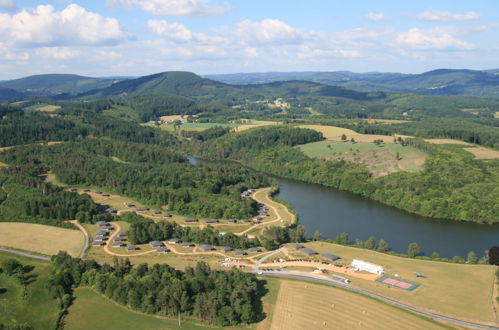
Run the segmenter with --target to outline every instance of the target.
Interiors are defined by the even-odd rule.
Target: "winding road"
[[[68,222],[72,223],[75,226],[83,233],[84,237],[84,243],[78,257],[81,259],[83,259],[84,258],[89,246],[89,236],[85,228],[80,224],[79,224],[77,220],[69,220]]]
[[[18,255],[30,258],[32,258],[46,261],[50,261],[51,259],[52,258],[44,256],[36,255],[24,252],[13,250],[4,249],[0,249],[0,252],[3,252]]]

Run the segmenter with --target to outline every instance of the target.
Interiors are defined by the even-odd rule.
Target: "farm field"
[[[267,292],[262,298],[263,306],[264,319],[258,323],[252,326],[252,329],[261,330],[266,330],[270,329],[272,321],[274,309],[275,309],[278,295],[282,281],[279,279],[271,278],[265,277],[267,278],[258,278],[264,281],[264,286]]]
[[[205,329],[205,327],[196,325],[191,321],[182,320],[179,328],[177,319],[172,319],[162,318],[133,311],[110,300],[104,296],[87,287],[76,288],[74,294],[76,299],[69,309],[69,312],[65,319],[65,329],[77,330],[79,329],[110,330],[117,329],[121,330],[144,329]]]
[[[464,141],[452,139],[423,139],[427,142],[434,144],[455,144],[462,145],[471,146],[473,145],[469,143]]]
[[[475,156],[476,159],[499,159],[499,151],[483,147],[471,147],[469,148],[467,147],[463,149],[471,153]]]
[[[350,264],[352,259],[359,259],[383,266],[387,275],[399,274],[402,279],[422,285],[414,291],[410,292],[389,287],[376,282],[353,279],[352,285],[379,293],[402,302],[459,318],[488,322],[497,322],[498,320],[493,308],[495,272],[497,267],[486,265],[471,265],[440,262],[406,258],[393,256],[366,249],[361,249],[323,242],[312,242],[303,245],[320,253],[331,253],[341,257],[339,264]],[[289,247],[290,256],[302,258],[303,254]],[[424,274],[427,278],[415,278],[416,273]]]
[[[386,329],[442,329],[447,327],[436,322],[363,296],[336,288],[327,286],[296,281],[282,280],[280,286],[277,300],[273,313],[270,329],[274,330],[285,329],[379,329],[381,324]]]
[[[348,142],[342,142],[327,140],[297,146],[308,156],[322,158],[330,160],[346,160],[365,165],[374,176],[377,177],[400,171],[416,171],[421,170],[428,155],[416,148],[393,143],[385,143],[379,146],[373,143],[365,142],[354,143]],[[398,153],[399,159],[396,158]]]
[[[34,268],[29,274],[34,276],[32,281],[27,287],[25,295],[23,289],[18,280],[0,272],[0,288],[5,289],[0,291],[0,324],[19,324],[28,323],[35,329],[55,329],[59,311],[59,305],[58,301],[52,298],[47,289],[49,274],[49,263],[34,259],[17,256],[5,253],[0,253],[0,264],[9,259],[16,259],[24,265],[34,266]]]
[[[40,111],[45,112],[53,112],[60,109],[62,107],[58,105],[42,104],[37,104],[26,108],[28,110]]]
[[[84,238],[82,233],[78,230],[67,229],[37,224],[4,222],[0,222],[0,246],[8,247],[18,249],[35,252],[46,255],[51,255],[56,254],[60,251],[67,251],[71,256],[77,257],[83,245]]]
[[[281,122],[271,121],[251,120],[246,120],[243,124],[239,124],[236,128],[235,126],[235,131],[238,132],[258,127],[275,125],[279,125],[283,123]]]
[[[360,142],[366,142],[371,143],[375,141],[380,139],[389,144],[394,143],[393,139],[397,137],[406,138],[410,138],[410,136],[396,134],[392,136],[382,135],[361,134],[350,129],[333,126],[317,125],[300,125],[297,127],[311,129],[322,133],[327,140],[338,141],[342,142],[341,138],[344,133],[349,141],[353,137],[357,143]]]

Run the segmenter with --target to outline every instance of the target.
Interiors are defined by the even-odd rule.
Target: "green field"
[[[33,259],[20,257],[5,253],[0,253],[0,266],[6,259],[16,259],[24,265],[30,265],[35,267],[29,274],[33,275],[33,282],[27,285],[25,292],[18,280],[4,274],[0,274],[0,323],[7,324],[19,324],[28,323],[35,329],[55,329],[59,311],[59,305],[57,301],[50,296],[46,288],[49,274],[49,263]]]
[[[161,329],[206,329],[206,326],[196,325],[191,321],[181,320],[181,327],[178,326],[178,320],[162,318],[136,312],[118,304],[99,294],[90,288],[82,287],[75,290],[74,295],[76,299],[73,304],[69,309],[69,313],[65,319],[65,329],[72,330],[84,330],[88,329],[99,330],[111,330],[115,329],[119,330],[138,329],[144,330]]]
[[[374,176],[380,176],[399,171],[417,171],[422,169],[424,162],[429,155],[413,147],[392,143],[385,143],[380,145],[370,142],[359,142],[355,143],[349,142],[341,142],[329,140],[322,141],[305,144],[298,147],[308,156],[333,160],[338,160],[342,159],[362,164],[366,166]],[[390,137],[385,137],[385,139],[393,139]],[[397,160],[397,153],[399,158]]]
[[[352,285],[367,289],[415,306],[460,318],[465,318],[485,322],[496,322],[497,318],[494,309],[493,302],[495,295],[493,289],[496,267],[488,265],[474,265],[458,264],[398,257],[373,251],[323,242],[312,242],[304,245],[320,253],[331,253],[341,257],[341,263],[348,264],[355,258],[383,266],[387,275],[399,274],[402,279],[420,284],[422,285],[413,292],[392,288],[377,282],[352,278]],[[290,256],[303,258],[303,254],[289,247]],[[427,278],[416,278],[415,273],[421,273]]]

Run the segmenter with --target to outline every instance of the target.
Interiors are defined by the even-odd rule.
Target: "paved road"
[[[277,250],[276,250],[273,252],[267,255],[266,255],[257,261],[253,267],[253,272],[257,273],[258,271],[258,269],[261,263],[270,257],[281,252],[283,252],[287,249],[285,248],[281,248]]]
[[[367,291],[347,285],[342,283],[329,280],[316,278],[303,275],[286,274],[285,272],[276,272],[264,272],[260,275],[275,277],[286,278],[316,282],[339,287],[343,288],[347,290],[363,294],[401,308],[427,316],[431,318],[448,322],[463,326],[484,329],[499,329],[499,327],[491,326],[477,323],[464,321],[422,310],[409,305],[404,304],[386,297]]]
[[[19,251],[4,249],[0,249],[0,252],[2,252],[14,254],[26,257],[38,259],[48,261],[52,260],[51,259],[50,257],[35,255]]]
[[[87,232],[85,228],[76,220],[72,220],[68,221],[70,222],[75,226],[83,233],[84,237],[84,243],[80,252],[79,256],[80,260],[84,258],[89,246],[89,237]]]

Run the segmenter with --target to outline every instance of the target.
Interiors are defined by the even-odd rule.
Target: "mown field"
[[[22,257],[0,252],[0,266],[6,259],[16,259],[24,265],[34,266],[34,269],[28,274],[32,276],[32,281],[24,290],[18,280],[3,273],[0,273],[0,323],[7,324],[19,324],[28,323],[35,329],[55,329],[59,310],[59,305],[57,301],[50,296],[47,287],[49,272],[49,263],[47,262]]]
[[[78,256],[83,244],[84,238],[82,233],[78,230],[73,230],[37,224],[5,222],[0,222],[0,246],[23,250],[30,251],[46,255],[51,255],[56,254],[60,251],[66,251],[73,256]]]
[[[340,263],[350,264],[352,259],[358,259],[374,263],[383,266],[387,275],[399,274],[402,279],[421,284],[419,288],[411,292],[387,286],[376,282],[352,279],[352,284],[359,287],[377,292],[405,303],[411,304],[422,308],[457,317],[480,321],[497,322],[498,320],[493,307],[495,296],[493,289],[496,267],[488,265],[475,265],[459,264],[422,260],[398,257],[376,252],[371,250],[361,249],[323,242],[312,242],[304,245],[321,253],[331,253],[341,257]],[[295,252],[293,248],[289,248],[290,255],[302,258],[303,254]],[[415,273],[423,274],[427,278],[416,278]]]
[[[73,304],[69,309],[69,312],[65,319],[65,329],[72,330],[84,330],[88,329],[99,330],[114,330],[112,329],[123,330],[142,329],[146,330],[161,329],[207,329],[204,326],[195,324],[191,321],[181,319],[181,326],[178,325],[178,320],[173,319],[161,318],[136,312],[118,304],[99,294],[90,288],[83,287],[76,289],[74,294],[76,299]]]
[[[274,330],[283,329],[382,329],[442,329],[447,327],[436,322],[363,296],[332,287],[304,282],[286,280],[282,280],[280,286],[277,300],[273,311],[270,329]]]
[[[60,109],[62,107],[58,105],[42,104],[37,104],[26,108],[28,110],[38,111],[47,112],[53,112]]]

